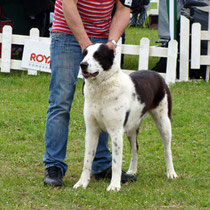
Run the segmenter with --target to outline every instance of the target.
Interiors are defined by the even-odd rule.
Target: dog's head
[[[80,64],[81,70],[84,77],[85,78],[95,78],[101,74],[110,70],[113,64],[114,60],[114,51],[111,49],[105,44],[94,44],[89,46],[88,46],[83,53],[83,59],[81,63]]]

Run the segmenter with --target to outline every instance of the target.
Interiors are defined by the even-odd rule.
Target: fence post
[[[209,81],[210,71],[210,66],[209,64],[206,68],[206,79],[205,79],[207,83]],[[208,53],[206,54],[210,55],[210,40],[208,40]],[[210,14],[209,15],[210,17]],[[209,28],[209,30],[210,30],[210,29]]]
[[[193,23],[192,26],[192,31],[191,48],[191,68],[194,69],[199,69],[200,67],[200,63],[201,47],[201,24],[199,23]]]
[[[206,68],[206,82],[210,81],[209,80],[210,72],[210,66],[209,64]],[[210,34],[210,12],[209,10],[208,17],[208,31]],[[207,55],[210,55],[210,40],[208,40],[208,51]]]
[[[39,41],[39,30],[36,28],[32,28],[30,31],[30,39],[37,41]],[[28,75],[37,75],[37,70],[32,69],[28,69]]]
[[[177,60],[178,44],[176,40],[172,40],[169,42],[168,51],[167,61],[166,74],[166,82],[167,84],[171,83],[175,83],[176,77],[176,72]]]
[[[1,64],[1,72],[9,73],[10,72],[11,62],[11,57],[12,41],[12,27],[8,25],[3,27],[2,42],[2,46],[1,59],[2,63]]]
[[[180,77],[180,81],[188,81],[189,77],[189,51],[190,31],[190,26],[189,19],[183,16],[181,16],[181,20],[180,25],[181,28],[180,33],[180,62],[179,67]]]
[[[142,38],[140,41],[139,55],[138,70],[148,70],[149,62],[149,54],[150,40],[147,38]]]

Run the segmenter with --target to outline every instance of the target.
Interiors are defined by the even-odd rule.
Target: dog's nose
[[[87,70],[87,68],[89,64],[86,62],[82,62],[80,65],[80,66],[83,71],[86,70]]]

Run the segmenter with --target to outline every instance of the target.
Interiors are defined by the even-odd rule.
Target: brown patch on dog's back
[[[171,120],[171,115],[172,101],[169,89],[164,80],[159,74],[153,71],[144,70],[140,70],[130,74],[130,76],[134,84],[136,92],[138,96],[139,97],[137,97],[140,102],[141,103],[145,103],[145,106],[142,112],[141,116],[142,116],[148,111],[157,107],[166,94],[167,94],[168,102],[168,115]]]

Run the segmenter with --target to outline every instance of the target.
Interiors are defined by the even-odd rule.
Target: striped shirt
[[[78,10],[82,20],[83,24],[88,35],[88,36],[103,37],[108,37],[110,25],[111,23],[111,15],[113,8],[114,4],[117,0],[78,0],[77,5]],[[62,0],[56,0],[55,6],[53,23],[52,30],[54,32],[63,32],[71,34],[73,34],[68,26],[63,13],[62,2]]]

